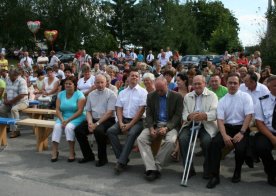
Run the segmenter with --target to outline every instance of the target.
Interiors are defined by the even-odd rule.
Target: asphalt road
[[[60,148],[60,157],[58,162],[54,163],[50,163],[50,150],[45,151],[40,153],[36,152],[36,145],[35,138],[30,128],[24,127],[21,133],[21,137],[14,139],[8,139],[8,146],[0,150],[0,196],[37,196],[56,195],[60,196],[77,195],[85,195],[125,196],[156,195],[167,195],[171,196],[178,195],[225,195],[254,196],[259,195],[263,196],[268,195],[275,195],[276,188],[269,186],[266,182],[266,177],[261,163],[256,164],[254,169],[250,169],[245,165],[242,171],[242,180],[239,184],[234,184],[230,182],[233,171],[233,167],[234,163],[233,154],[228,155],[221,165],[221,184],[214,189],[210,190],[205,188],[207,181],[202,178],[202,157],[195,157],[194,165],[197,171],[197,175],[190,179],[187,187],[180,186],[183,168],[180,162],[173,162],[163,170],[161,178],[153,182],[147,182],[143,177],[144,167],[139,152],[132,152],[129,165],[126,171],[118,176],[114,174],[113,169],[115,162],[115,157],[110,147],[108,147],[108,152],[109,164],[100,168],[95,167],[94,162],[90,162],[85,164],[80,164],[76,162],[70,163],[67,162],[68,146],[63,136]],[[81,159],[82,155],[76,142],[76,157]],[[96,152],[96,143],[93,151]],[[200,150],[197,147],[196,151]]]

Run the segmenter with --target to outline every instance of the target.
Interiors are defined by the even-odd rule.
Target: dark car
[[[63,64],[64,63],[72,62],[74,58],[75,54],[71,52],[67,51],[60,51],[56,53],[56,55],[60,60]]]
[[[211,61],[213,65],[214,64],[216,67],[220,66],[222,59],[223,56],[221,55],[206,55],[202,56],[199,63],[199,67],[202,69],[206,67],[207,65],[207,61]]]
[[[201,68],[199,67],[199,63],[200,61],[202,56],[200,55],[185,55],[181,60],[181,62],[184,66],[190,68],[188,67],[194,66],[198,68]]]

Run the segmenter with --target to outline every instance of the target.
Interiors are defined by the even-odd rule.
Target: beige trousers
[[[162,140],[160,148],[155,157],[153,155],[151,147],[151,142],[152,144],[153,139],[150,134],[150,131],[147,127],[146,130],[145,128],[137,139],[137,141],[141,156],[146,168],[146,171],[151,170],[156,170],[161,171],[161,167],[166,165],[169,161],[172,157],[170,156],[174,149],[178,133],[175,129],[172,130],[167,133]]]

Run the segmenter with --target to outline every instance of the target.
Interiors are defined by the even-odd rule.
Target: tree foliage
[[[86,48],[88,52],[101,51],[106,51],[126,46],[131,44],[142,47],[146,50],[152,49],[156,51],[160,49],[168,46],[183,53],[198,54],[205,50],[220,53],[225,50],[232,50],[240,47],[237,33],[239,29],[237,21],[233,14],[218,1],[207,2],[203,0],[181,4],[176,0],[112,0],[106,1],[86,0],[3,0],[0,3],[0,34],[0,45],[7,47],[19,47],[24,46],[31,49],[34,45],[34,41],[32,33],[27,28],[26,22],[30,20],[40,20],[42,25],[40,30],[36,35],[38,40],[44,40],[44,30],[59,30],[59,35],[55,43],[55,48],[75,51],[80,48]]]

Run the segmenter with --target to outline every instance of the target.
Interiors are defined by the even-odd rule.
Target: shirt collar
[[[209,90],[205,87],[201,95],[197,95],[195,92],[195,90],[192,91],[191,96],[196,96],[194,97],[203,95],[205,96],[208,96],[209,95],[208,91]]]

